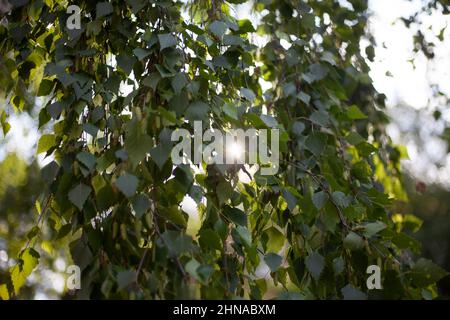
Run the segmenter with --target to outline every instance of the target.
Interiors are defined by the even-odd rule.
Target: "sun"
[[[243,158],[244,156],[244,150],[243,146],[239,143],[237,142],[233,142],[227,146],[227,156],[228,158],[228,154],[232,160],[239,160]]]

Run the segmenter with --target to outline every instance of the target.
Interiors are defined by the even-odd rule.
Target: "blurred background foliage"
[[[436,184],[427,185],[423,182],[407,176],[405,180],[409,195],[410,201],[404,210],[415,215],[422,220],[422,225],[418,232],[412,235],[422,244],[422,254],[448,270],[450,269],[450,190],[442,185]],[[450,276],[446,276],[438,282],[438,287],[442,298],[450,299]]]
[[[26,245],[36,225],[39,207],[38,200],[45,182],[41,179],[40,168],[36,160],[29,163],[15,153],[8,153],[0,163],[0,280],[5,280],[7,276],[7,271],[10,266],[14,265],[15,259]],[[58,298],[63,295],[66,264],[68,256],[64,249],[66,243],[60,241],[52,242],[44,240],[46,232],[42,232],[43,240],[40,245],[41,259],[41,264],[30,277],[22,289],[21,294],[21,299]]]

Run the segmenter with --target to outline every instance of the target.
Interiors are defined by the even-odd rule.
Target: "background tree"
[[[39,218],[16,262],[3,277],[0,294],[3,299],[17,297],[26,278],[46,251],[39,248],[44,240],[65,239],[70,242],[71,259],[83,269],[82,288],[77,297],[102,298],[266,298],[279,287],[279,298],[436,298],[435,282],[447,273],[429,260],[416,257],[420,245],[403,230],[418,228],[415,218],[395,212],[399,201],[407,200],[401,184],[400,160],[404,152],[392,143],[385,131],[384,97],[374,90],[366,61],[374,58],[373,40],[367,32],[367,0],[351,0],[348,7],[334,1],[255,1],[252,5],[259,18],[255,21],[234,19],[229,6],[246,1],[198,1],[192,2],[137,0],[101,2],[71,1],[81,8],[81,29],[67,30],[67,1],[10,1],[11,6],[2,6],[0,94],[17,113],[32,109],[38,96],[42,104],[38,123],[43,132],[37,151],[52,159],[41,171],[46,188],[38,204]],[[201,119],[205,128],[279,128],[281,168],[275,176],[263,176],[256,170],[249,182],[239,178],[242,167],[231,165],[174,166],[170,158],[170,133],[180,127],[193,131],[193,121]],[[366,266],[374,264],[381,266],[384,288],[378,291],[366,290]],[[191,219],[179,205],[187,195],[198,204],[200,226],[187,228]],[[2,131],[9,132],[7,107],[1,110]],[[361,39],[367,39],[371,45],[361,49]]]

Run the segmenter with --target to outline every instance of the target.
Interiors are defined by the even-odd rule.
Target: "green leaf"
[[[343,192],[339,191],[336,191],[332,193],[332,199],[339,207],[344,208],[348,207],[350,204],[350,200]]]
[[[11,280],[13,285],[15,294],[17,295],[29,276],[37,265],[39,260],[39,255],[34,249],[30,248],[25,250],[20,257],[19,263],[12,268],[10,272],[11,276]]]
[[[169,129],[165,128],[161,132],[159,137],[160,141],[158,145],[154,148],[150,150],[150,154],[152,158],[152,160],[156,163],[161,171],[164,166],[164,165],[167,161],[169,159],[172,148],[172,142],[170,138],[171,136],[171,132]]]
[[[358,250],[363,248],[364,246],[364,241],[360,236],[353,232],[350,232],[345,238],[343,242],[345,248],[352,250]]]
[[[177,73],[173,79],[172,78],[171,84],[173,89],[176,94],[179,94],[184,87],[186,86],[187,82],[186,76],[182,73]]]
[[[273,116],[269,115],[263,114],[259,116],[261,117],[260,118],[263,122],[268,128],[276,128],[278,127],[278,123],[276,119]]]
[[[347,110],[347,117],[352,120],[356,120],[365,119],[368,117],[355,105],[351,105]]]
[[[362,156],[367,157],[374,152],[377,151],[377,148],[376,148],[371,144],[365,141],[357,145],[357,147],[356,147],[358,151]]]
[[[333,233],[336,231],[336,227],[340,220],[338,215],[334,209],[330,204],[329,208],[323,211],[322,214],[321,218],[325,226],[329,232]]]
[[[104,87],[110,91],[114,93],[116,93],[119,91],[121,80],[120,76],[116,74],[114,74],[109,77],[108,78],[104,84]]]
[[[51,162],[41,169],[41,175],[44,181],[48,183],[52,183],[55,178],[59,170],[59,165],[54,161]]]
[[[6,136],[6,135],[9,131],[11,127],[11,126],[7,121],[7,116],[6,112],[2,111],[0,113],[0,122],[2,127],[3,135]],[[39,127],[40,129],[40,126]]]
[[[202,247],[202,248],[206,248],[215,249],[220,251],[223,249],[220,238],[217,234],[217,233],[210,229],[204,229],[199,231],[199,242]]]
[[[148,3],[144,0],[127,0],[127,2],[131,5],[133,13],[135,14],[137,13],[144,8],[147,4]]]
[[[263,120],[255,113],[245,113],[243,116],[244,118],[248,123],[256,128],[260,129],[261,128],[266,128],[267,126]]]
[[[223,40],[222,42],[224,46],[229,46],[233,45],[237,46],[241,46],[244,44],[244,40],[241,38],[237,36],[231,35],[224,35]]]
[[[327,193],[323,191],[322,191],[315,193],[312,197],[312,201],[314,205],[317,209],[318,210],[322,209],[323,207],[326,203],[328,199],[329,198]]]
[[[98,18],[106,16],[112,13],[113,13],[114,9],[111,3],[107,2],[98,2],[96,6],[96,16],[97,20]]]
[[[336,65],[335,57],[332,53],[328,51],[324,51],[322,55],[321,60],[322,61],[328,62],[330,64],[334,66]]]
[[[338,5],[338,1],[290,1],[260,0],[195,1],[141,0],[78,2],[82,10],[82,29],[68,31],[65,25],[67,1],[43,0],[9,0],[14,9],[0,14],[6,16],[0,28],[2,52],[0,56],[0,122],[5,135],[11,127],[7,122],[14,112],[33,113],[35,96],[47,97],[39,111],[39,127],[44,135],[36,146],[41,155],[53,155],[54,161],[42,168],[40,177],[19,158],[8,155],[0,165],[1,211],[28,212],[27,192],[44,190],[51,196],[50,211],[44,214],[40,198],[35,207],[45,220],[43,229],[40,224],[22,237],[35,240],[50,230],[41,250],[59,250],[59,240],[50,245],[49,239],[77,238],[70,245],[70,259],[83,270],[80,297],[90,293],[99,298],[177,299],[266,298],[275,293],[280,298],[367,298],[388,298],[437,299],[436,280],[445,273],[435,265],[403,259],[391,269],[393,256],[417,255],[421,244],[408,233],[419,228],[421,221],[404,214],[391,216],[398,200],[403,200],[400,185],[402,150],[394,146],[386,133],[385,96],[376,92],[364,58],[373,59],[374,48],[369,44],[360,46],[362,38],[372,39],[370,33],[364,34],[366,19],[353,27],[347,23],[367,14],[366,1],[352,0],[352,10]],[[280,171],[264,177],[258,165],[248,167],[251,182],[240,180],[242,165],[173,165],[171,132],[185,128],[192,135],[193,120],[201,120],[204,127],[223,132],[235,129],[280,129]],[[17,295],[12,285],[11,270],[16,290],[27,283],[19,272],[25,264],[16,256],[20,268],[0,270],[0,298],[22,299],[29,294]],[[374,263],[387,267],[382,273],[384,290],[366,290],[366,266]],[[316,19],[329,13],[333,31],[316,43],[310,39],[327,27]],[[250,6],[262,19],[236,19],[233,9],[246,11]],[[8,224],[21,226],[21,214],[8,214]],[[6,239],[12,259],[20,244]],[[23,208],[15,209],[15,193],[22,200]],[[346,43],[346,55],[335,47],[335,43]],[[443,120],[443,109],[433,114],[437,120]],[[227,8],[228,4],[247,3],[245,7]],[[261,275],[261,263],[271,274]],[[343,217],[349,226],[340,226]],[[194,14],[186,22],[186,13]]]
[[[417,232],[421,227],[423,223],[423,222],[421,219],[414,215],[410,214],[407,214],[403,216],[403,223],[404,227],[412,231],[413,232]]]
[[[398,248],[403,249],[408,249],[415,253],[419,253],[421,249],[421,243],[419,242],[415,239],[403,233],[400,233],[395,235],[392,239],[392,241]]]
[[[367,56],[368,59],[372,62],[374,61],[375,53],[374,47],[370,45],[365,48],[365,52]]]
[[[319,280],[320,277],[323,270],[325,266],[325,260],[323,256],[317,252],[314,252],[308,256],[305,260],[305,264],[307,268],[315,280]]]
[[[228,0],[227,2],[235,4],[241,4],[246,2],[249,0]],[[268,3],[271,1],[267,2]]]
[[[264,258],[264,260],[272,272],[276,272],[281,265],[282,261],[282,257],[277,254],[273,253],[268,253]]]
[[[344,271],[345,267],[345,262],[343,258],[339,256],[340,257],[334,258],[332,264],[333,262],[333,270],[336,276],[340,274]]]
[[[202,265],[196,269],[199,277],[199,281],[204,285],[208,285],[208,282],[215,270],[214,269],[214,268],[209,265]]]
[[[247,19],[243,19],[238,21],[239,28],[239,32],[237,33],[244,34],[254,32],[255,30],[251,21]],[[242,3],[248,1],[246,0],[235,0],[233,1],[228,1],[231,2],[235,2]]]
[[[158,38],[160,45],[160,50],[174,46],[178,43],[177,38],[171,34],[169,33],[165,34],[160,34],[159,33]]]
[[[421,293],[422,297],[426,300],[433,300],[433,294],[431,290],[423,289],[422,288]]]
[[[128,75],[130,74],[133,69],[134,64],[136,63],[136,59],[132,56],[124,54],[122,54],[117,57],[117,65]]]
[[[45,152],[46,152],[54,146],[55,146],[56,140],[56,136],[53,134],[45,134],[44,136],[43,134],[39,140],[37,148],[37,154],[39,154]]]
[[[303,74],[303,79],[310,84],[317,81],[324,79],[325,77],[328,73],[328,69],[324,66],[321,64],[316,63],[309,66],[308,69],[307,73]]]
[[[193,277],[195,279],[200,280],[200,278],[197,271],[200,266],[200,264],[197,260],[193,258],[185,265],[185,269],[187,273]]]
[[[252,243],[252,239],[251,234],[247,228],[243,226],[239,225],[236,228],[236,230],[239,236],[243,243],[246,247],[250,247]]]
[[[141,48],[137,48],[133,50],[133,54],[137,57],[140,62],[152,53],[148,50],[146,50]]]
[[[193,121],[198,120],[200,121],[205,119],[207,114],[209,110],[209,106],[205,103],[201,101],[195,101],[189,105],[185,113],[186,117],[189,121]]]
[[[238,110],[234,105],[227,103],[225,103],[223,107],[223,110],[226,115],[232,119],[237,120],[238,120]]]
[[[224,22],[215,20],[213,23],[210,24],[208,29],[216,36],[219,38],[221,38],[228,28],[226,24]]]
[[[101,32],[103,20],[98,19],[87,23],[86,28],[86,35],[91,36],[96,36]]]
[[[309,105],[309,103],[311,99],[310,95],[309,95],[304,92],[301,92],[297,94],[297,98],[301,101],[303,102],[307,105]]]
[[[288,82],[282,86],[283,93],[285,97],[295,96],[297,93],[297,87],[295,83],[293,82]]]
[[[174,205],[167,208],[167,207],[158,206],[158,209],[162,216],[165,217],[177,225],[184,227],[188,226],[187,225],[187,221],[185,217],[177,205]]]
[[[372,174],[372,170],[369,164],[365,161],[358,161],[351,166],[351,174],[355,177],[359,179],[361,181],[369,181],[369,178]]]
[[[88,169],[91,170],[95,167],[96,161],[96,159],[94,155],[88,152],[83,151],[83,152],[78,153],[76,159],[80,162]]]
[[[325,134],[321,133],[314,133],[310,135],[309,135],[305,142],[305,144],[306,148],[310,151],[317,157],[319,157],[325,149],[326,145],[327,138]]]
[[[365,237],[369,238],[386,228],[386,226],[383,222],[379,221],[375,221],[377,222],[369,223],[365,224],[364,227],[364,235]]]
[[[367,300],[367,295],[363,292],[359,290],[352,286],[352,285],[349,284],[340,290],[344,298],[344,300]]]
[[[151,137],[146,134],[140,132],[139,127],[140,123],[135,119],[128,122],[126,130],[125,143],[125,149],[127,153],[133,168],[139,164],[146,156],[149,152],[153,144]]]
[[[223,181],[218,184],[216,189],[217,193],[217,197],[219,200],[219,204],[222,204],[228,201],[233,193],[233,189],[228,181]]]
[[[328,114],[324,112],[320,111],[314,111],[309,118],[311,121],[312,122],[319,125],[324,127],[328,126],[330,122],[330,118]]]
[[[150,76],[145,77],[143,81],[142,80],[142,84],[153,89],[154,90],[156,90],[158,84],[161,79],[161,76],[159,72],[154,72],[149,75]]]
[[[297,205],[297,198],[287,189],[283,189],[282,194],[288,206],[289,211],[293,211]]]
[[[264,231],[268,238],[266,245],[266,251],[269,252],[273,252],[277,253],[278,252],[283,248],[285,241],[286,238],[284,234],[275,227],[274,228],[273,226],[268,229]]]
[[[132,197],[135,193],[137,189],[138,183],[139,181],[137,177],[131,174],[127,173],[125,173],[116,180],[115,184],[120,191],[128,198]]]
[[[145,194],[138,194],[134,199],[132,203],[133,210],[135,211],[136,215],[137,218],[141,218],[148,210],[150,207],[150,201],[147,195]]]
[[[164,242],[164,247],[168,247],[170,256],[179,256],[184,253],[192,249],[192,241],[191,237],[176,231],[166,230],[161,237]]]
[[[254,92],[250,89],[246,88],[241,88],[240,90],[241,96],[245,97],[248,101],[253,102],[255,100],[256,96]]]
[[[305,129],[306,127],[304,123],[299,121],[295,121],[292,127],[292,132],[295,136],[296,138],[300,138],[302,137],[302,133]]]
[[[357,145],[363,142],[365,142],[365,139],[362,137],[356,132],[350,132],[345,138],[349,143],[353,145]]]
[[[237,208],[233,208],[228,206],[226,206],[224,210],[224,214],[233,222],[237,225],[246,226],[247,224],[247,215],[241,210]]]
[[[118,289],[121,290],[127,287],[135,281],[136,277],[136,272],[133,270],[126,270],[128,271],[123,271],[118,273],[117,275],[117,279]]]
[[[39,227],[38,226],[34,226],[27,234],[26,236],[28,240],[31,240],[32,239],[41,231]]]
[[[205,31],[198,26],[194,24],[187,24],[186,27],[186,29],[193,32],[198,35],[200,35],[204,34]]]
[[[149,151],[152,159],[157,165],[161,171],[164,166],[164,165],[167,161],[169,159],[170,151],[167,151],[167,149],[163,144],[159,144],[159,145],[155,147]]]
[[[170,70],[165,67],[158,64],[155,65],[155,66],[162,78],[165,78],[172,77],[176,74],[171,70]]]
[[[64,224],[59,230],[57,235],[56,240],[61,239],[68,235],[72,229],[72,225],[70,224]]]
[[[423,258],[420,258],[414,265],[411,271],[411,276],[412,280],[416,286],[421,287],[425,287],[434,283],[438,281],[444,277],[449,274],[449,273],[431,261]]]
[[[92,190],[90,187],[82,183],[81,183],[74,187],[68,194],[69,200],[81,211],[83,208],[84,204],[86,201]]]
[[[43,79],[39,87],[39,89],[37,95],[38,96],[46,96],[50,94],[54,86],[54,85],[53,81],[45,79]]]
[[[90,123],[87,123],[83,124],[83,131],[87,132],[89,134],[94,138],[96,138],[99,130],[100,129]]]

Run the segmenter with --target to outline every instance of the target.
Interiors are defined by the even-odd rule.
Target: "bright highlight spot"
[[[235,142],[227,146],[227,155],[230,155],[232,159],[236,160],[239,159],[243,158],[244,153],[244,149],[242,145],[236,142]]]

